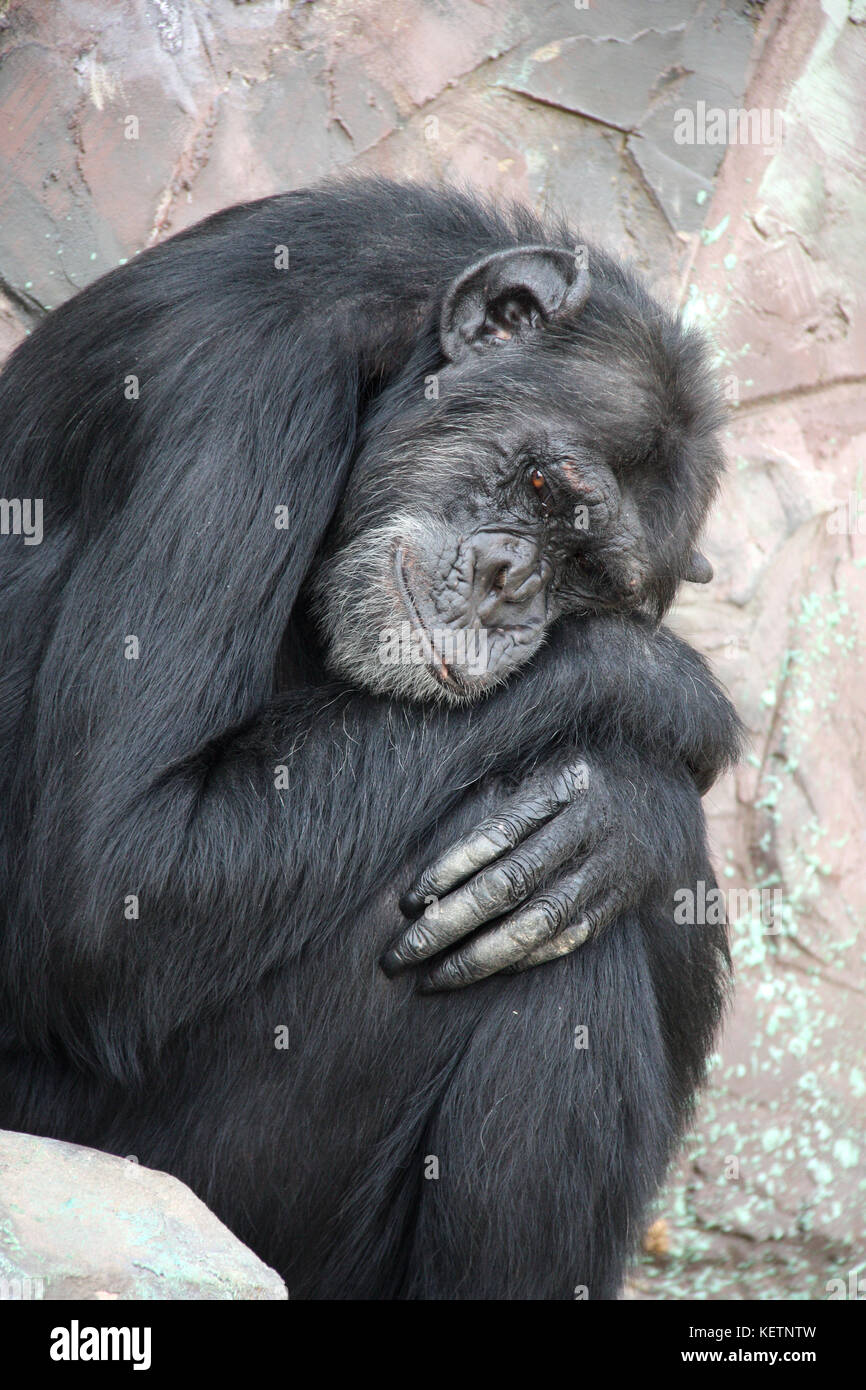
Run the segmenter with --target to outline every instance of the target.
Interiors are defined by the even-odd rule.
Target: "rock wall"
[[[660,1219],[630,1288],[635,1297],[821,1298],[864,1259],[866,1072],[861,1027],[864,999],[864,716],[862,655],[866,515],[861,498],[866,419],[864,328],[866,8],[862,1],[624,0],[616,4],[548,0],[333,0],[329,3],[192,0],[0,0],[0,348],[7,350],[43,313],[105,270],[225,204],[293,187],[348,167],[417,178],[469,180],[498,194],[564,207],[593,236],[635,261],[660,293],[711,332],[730,409],[728,481],[708,539],[717,582],[684,598],[674,624],[712,658],[744,714],[751,740],[748,761],[709,798],[713,844],[733,910],[737,997],[690,1146],[658,1209]]]

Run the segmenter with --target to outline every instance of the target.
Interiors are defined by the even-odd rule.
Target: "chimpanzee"
[[[728,985],[724,929],[673,924],[673,891],[711,877],[699,796],[737,754],[738,720],[702,659],[660,624],[681,579],[710,577],[694,544],[719,477],[718,412],[701,345],[613,259],[521,207],[498,209],[465,192],[355,178],[227,209],[110,273],[50,315],[14,353],[0,380],[0,487],[6,499],[40,507],[42,537],[0,537],[0,1124],[127,1154],[180,1176],[287,1281],[292,1297],[331,1299],[612,1299],[699,1086]]]

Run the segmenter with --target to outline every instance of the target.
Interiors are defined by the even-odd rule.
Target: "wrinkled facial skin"
[[[691,548],[712,494],[719,459],[712,430],[691,427],[689,406],[660,398],[655,382],[642,380],[632,363],[580,359],[562,333],[547,350],[535,343],[477,356],[438,372],[439,400],[424,401],[424,379],[402,381],[370,421],[324,559],[312,584],[315,607],[333,673],[369,690],[403,699],[463,703],[480,698],[531,659],[560,615],[643,611],[660,621],[683,577],[698,578]]]

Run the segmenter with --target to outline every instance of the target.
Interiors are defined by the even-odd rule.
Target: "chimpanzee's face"
[[[331,544],[313,584],[331,668],[358,685],[401,698],[471,700],[498,684],[531,658],[562,614],[645,610],[660,619],[682,578],[707,580],[710,567],[691,548],[711,496],[719,466],[708,387],[697,349],[662,315],[654,325],[636,319],[636,308],[617,323],[582,317],[588,286],[580,280],[580,298],[566,286],[557,310],[542,311],[525,289],[503,296],[501,267],[479,317],[477,291],[470,304],[470,336],[452,300],[443,311],[442,341],[448,360],[434,375],[408,371],[375,409],[343,499]]]

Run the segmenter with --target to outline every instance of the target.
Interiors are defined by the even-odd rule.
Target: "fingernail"
[[[427,904],[426,897],[411,889],[402,895],[399,901],[399,907],[402,914],[408,918],[413,919],[422,914]]]
[[[397,974],[405,967],[406,963],[395,948],[392,948],[383,953],[379,960],[379,965],[382,970],[389,978],[393,978]]]

